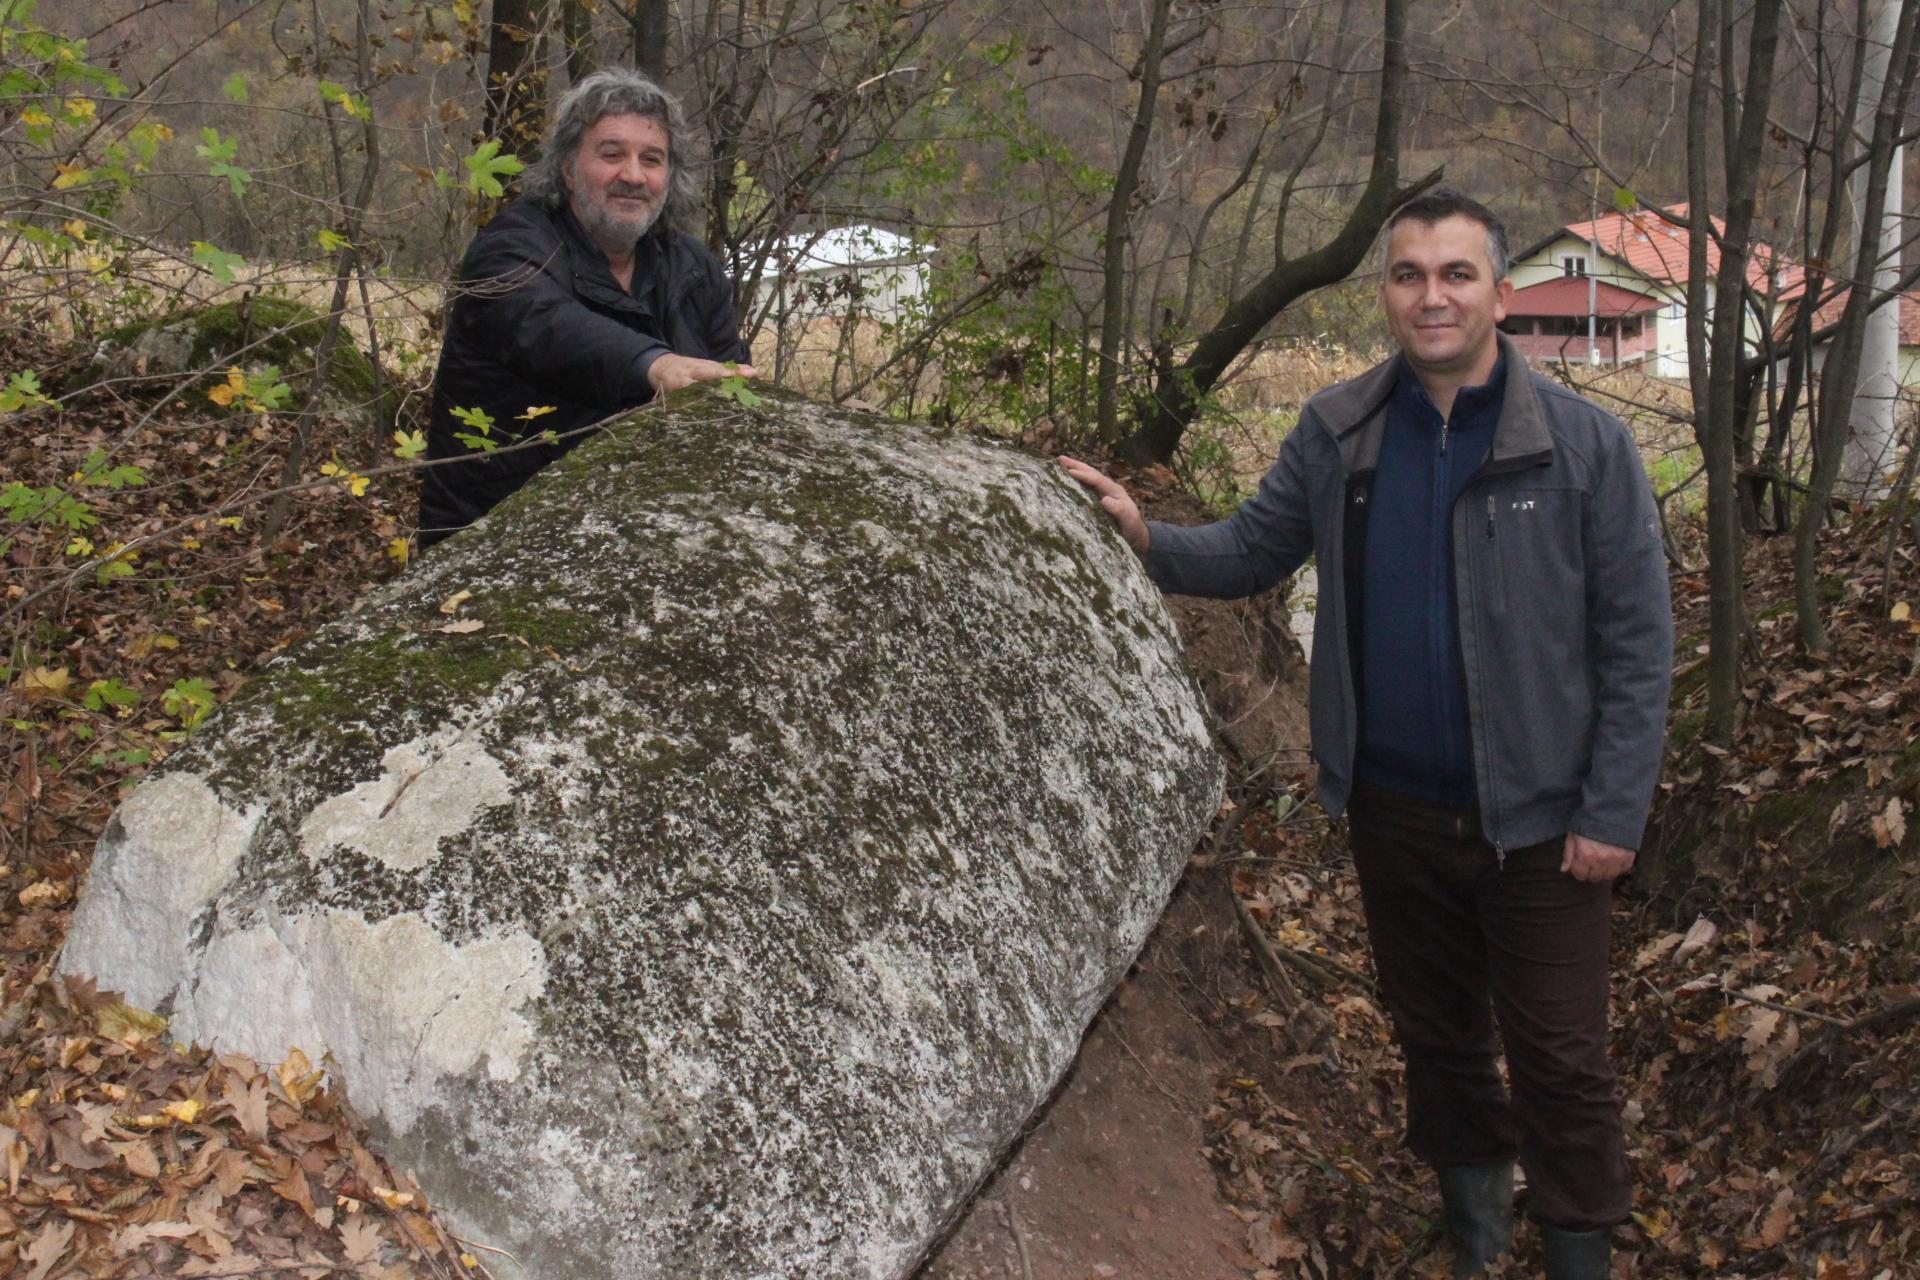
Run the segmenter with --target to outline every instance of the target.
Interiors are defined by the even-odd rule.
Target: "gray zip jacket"
[[[1502,851],[1575,833],[1627,849],[1640,845],[1662,757],[1673,645],[1670,590],[1652,493],[1632,438],[1620,420],[1530,370],[1504,336],[1505,398],[1488,457],[1452,508],[1452,555],[1477,792],[1485,837]],[[1343,813],[1352,792],[1358,721],[1359,598],[1368,500],[1392,389],[1404,366],[1398,356],[1353,380],[1330,388],[1310,400],[1256,494],[1226,520],[1190,529],[1150,521],[1149,573],[1169,593],[1233,598],[1256,594],[1282,581],[1314,555],[1319,583],[1308,706],[1321,805],[1332,817]]]

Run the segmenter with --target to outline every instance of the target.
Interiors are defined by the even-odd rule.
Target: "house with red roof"
[[[1594,220],[1562,226],[1515,257],[1510,269],[1516,292],[1502,328],[1529,359],[1612,365],[1638,364],[1659,377],[1684,377],[1688,371],[1685,326],[1687,284],[1691,274],[1691,231],[1685,225],[1643,208],[1630,213],[1612,212]],[[1757,243],[1747,265],[1748,282],[1777,318],[1778,304],[1795,297],[1803,284],[1802,272],[1766,245]],[[1705,267],[1710,278],[1716,277],[1721,263],[1718,245],[1708,242]],[[1764,331],[1760,314],[1750,317],[1749,333],[1757,346]],[[1678,204],[1669,209],[1674,218],[1686,218],[1687,206]],[[1716,230],[1725,224],[1714,217]]]
[[[1898,310],[1898,350],[1896,362],[1896,376],[1899,387],[1910,388],[1920,385],[1920,290],[1901,293],[1897,302]],[[1826,299],[1815,311],[1813,325],[1816,333],[1838,323],[1851,291],[1843,287]],[[1822,342],[1816,346],[1813,355],[1813,368],[1817,372],[1822,368],[1829,344]],[[1775,332],[1784,337],[1794,318],[1792,308],[1787,308]],[[1820,292],[1824,294],[1833,285],[1829,282]]]

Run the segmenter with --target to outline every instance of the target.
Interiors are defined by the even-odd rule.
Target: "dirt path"
[[[1013,1156],[977,1197],[963,1221],[922,1271],[918,1280],[1246,1280],[1257,1264],[1244,1247],[1246,1228],[1223,1203],[1205,1153],[1203,1119],[1225,1065],[1155,965],[1138,965],[1097,1017],[1063,1086]]]

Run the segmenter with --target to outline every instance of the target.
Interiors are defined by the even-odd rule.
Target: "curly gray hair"
[[[653,120],[667,133],[669,174],[663,219],[669,226],[684,229],[690,224],[699,203],[684,114],[679,99],[637,71],[608,68],[585,77],[560,100],[547,138],[537,159],[525,170],[522,192],[550,209],[558,209],[567,202],[566,170],[571,166],[585,131],[607,116],[635,115]]]

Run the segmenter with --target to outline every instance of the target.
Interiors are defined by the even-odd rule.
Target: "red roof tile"
[[[1584,316],[1588,315],[1589,285],[1594,289],[1595,314],[1603,318],[1641,314],[1658,310],[1665,304],[1662,299],[1642,294],[1601,281],[1590,281],[1583,277],[1560,277],[1516,290],[1508,309],[1509,316],[1555,317]]]
[[[1600,250],[1626,263],[1639,273],[1660,284],[1685,286],[1690,274],[1690,229],[1684,224],[1669,221],[1644,208],[1628,215],[1613,211],[1593,221],[1571,224],[1543,242],[1537,249],[1565,235],[1596,244]],[[1756,241],[1747,264],[1748,283],[1758,292],[1779,297],[1791,296],[1803,282],[1800,267],[1780,259],[1770,246]],[[1717,276],[1720,263],[1720,248],[1710,240],[1706,252],[1708,273]],[[1675,217],[1686,218],[1688,205],[1678,204],[1669,207]],[[1780,280],[1770,286],[1769,273],[1778,265]],[[1712,223],[1716,231],[1724,232],[1724,220],[1713,216]]]
[[[1898,346],[1920,345],[1920,290],[1902,293],[1897,304],[1899,308],[1899,329]],[[1845,306],[1850,290],[1843,288],[1815,312],[1814,321],[1815,330],[1837,323]],[[1783,323],[1781,333],[1785,331],[1784,325],[1792,320],[1789,315]]]

